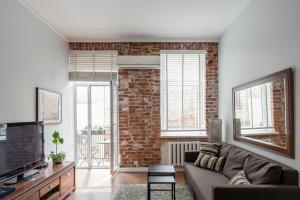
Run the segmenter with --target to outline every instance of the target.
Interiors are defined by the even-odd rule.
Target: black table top
[[[148,183],[175,183],[175,180],[173,176],[149,176],[148,181]]]
[[[173,166],[171,165],[151,165],[153,166],[149,166],[148,171],[150,173],[175,173],[175,170]]]

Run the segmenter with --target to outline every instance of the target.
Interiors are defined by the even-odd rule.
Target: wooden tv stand
[[[55,165],[53,166],[50,162],[48,167],[39,170],[40,173],[32,179],[21,183],[16,184],[11,186],[16,188],[16,191],[5,197],[1,200],[45,200],[59,200],[66,199],[75,189],[75,162],[65,162],[59,165]]]

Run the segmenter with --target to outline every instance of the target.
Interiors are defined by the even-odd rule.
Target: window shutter
[[[117,75],[117,71],[118,71],[116,63],[117,51],[71,51],[69,58],[69,80],[74,81],[109,81],[114,79]]]
[[[164,131],[205,130],[205,82],[206,84],[205,75],[205,59],[206,51],[161,51],[161,129]]]

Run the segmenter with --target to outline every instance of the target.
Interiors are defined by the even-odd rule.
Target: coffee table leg
[[[173,182],[171,185],[171,198],[174,199],[173,186]]]
[[[175,200],[176,198],[176,194],[175,196],[176,192],[176,185],[175,187],[176,183],[176,173],[173,174],[173,175],[175,182],[173,185],[173,199]]]
[[[150,191],[151,193],[150,188],[150,183],[148,183],[147,186],[147,200],[150,200],[151,196]]]
[[[176,183],[174,183],[174,200],[176,200]]]

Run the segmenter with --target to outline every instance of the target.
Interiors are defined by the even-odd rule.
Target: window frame
[[[165,122],[166,129],[162,129],[163,126],[161,126],[161,137],[207,137],[206,130],[206,50],[191,50],[193,51],[185,50],[180,50],[166,51],[162,50],[160,53],[161,55],[166,56],[165,61],[164,78],[166,79],[160,79],[161,81],[165,81],[165,88],[160,92],[165,91],[165,101],[164,105],[166,105],[165,111],[165,115],[164,117],[161,108],[161,124],[163,124],[163,119]],[[197,106],[198,114],[197,112],[198,118],[198,129],[192,130],[194,129],[184,129],[184,125],[180,125],[182,129],[168,129],[168,121],[169,111],[168,100],[169,96],[168,91],[168,54],[178,54],[182,56],[181,61],[181,68],[182,72],[181,75],[182,79],[181,88],[182,89],[181,94],[181,124],[184,124],[183,116],[184,108],[183,110],[184,102],[184,87],[186,86],[183,78],[184,76],[184,55],[189,54],[197,54],[199,57],[199,80],[198,78],[199,86],[199,94],[197,97],[197,102],[198,100]],[[201,111],[201,104],[204,104],[204,111]],[[200,86],[201,82],[205,83],[204,85]],[[204,118],[204,125],[201,125]],[[201,103],[201,98],[205,102]],[[163,105],[161,96],[161,105]],[[162,62],[162,57],[161,58],[161,64]],[[162,89],[162,83],[161,86]]]

